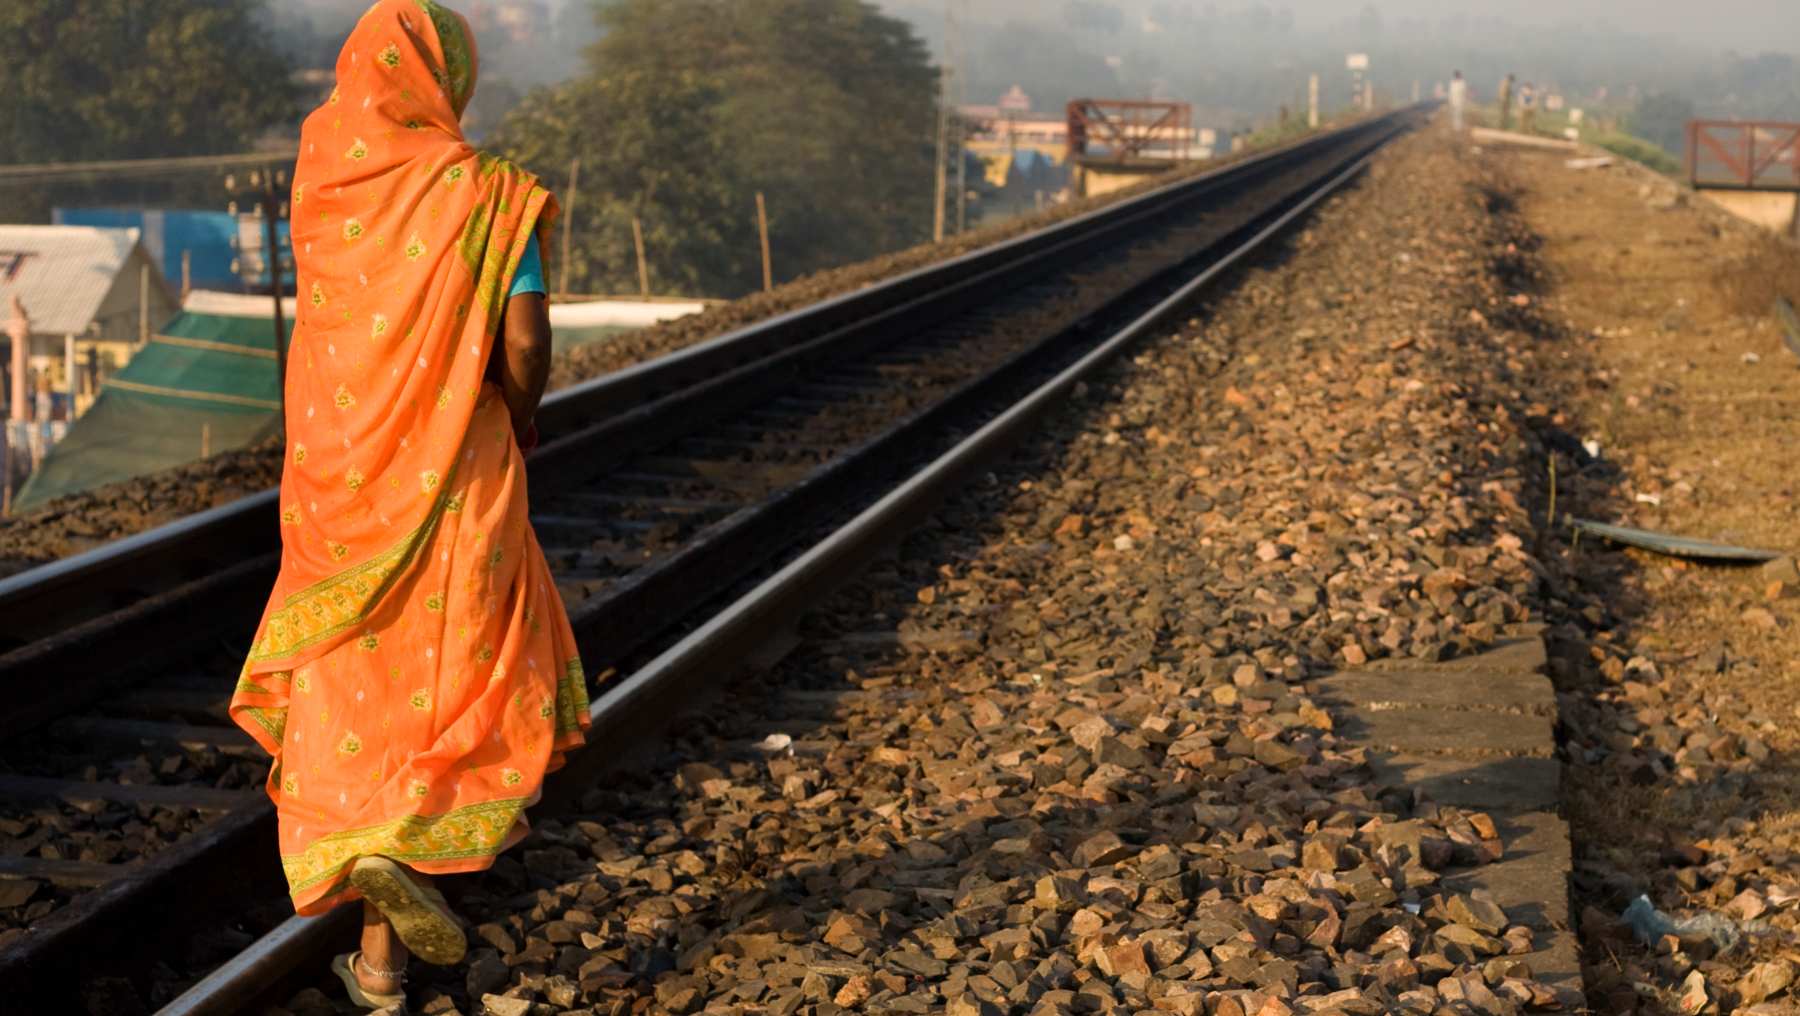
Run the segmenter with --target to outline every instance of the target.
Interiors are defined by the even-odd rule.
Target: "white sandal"
[[[361,1008],[373,1010],[405,1004],[405,992],[386,994],[371,992],[362,986],[356,972],[357,965],[363,954],[359,951],[343,954],[334,958],[331,968],[343,983],[351,1001]],[[398,971],[379,970],[362,964],[365,971],[377,976],[396,978],[404,985],[404,968]]]

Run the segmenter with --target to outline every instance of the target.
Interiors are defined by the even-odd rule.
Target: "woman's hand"
[[[551,333],[548,317],[548,305],[544,294],[524,293],[509,298],[503,318],[500,380],[503,397],[511,416],[515,435],[523,447],[528,434],[534,433],[532,421],[547,385],[551,355]]]

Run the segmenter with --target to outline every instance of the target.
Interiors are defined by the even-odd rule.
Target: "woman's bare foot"
[[[365,900],[363,911],[363,929],[361,939],[361,954],[356,959],[353,971],[360,985],[369,993],[386,995],[400,993],[404,982],[404,971],[410,954],[380,910]]]

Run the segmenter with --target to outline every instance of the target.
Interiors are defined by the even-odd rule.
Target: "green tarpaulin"
[[[277,432],[278,397],[272,323],[268,317],[212,312],[249,298],[216,295],[209,301],[195,300],[134,356],[126,367],[105,381],[93,405],[75,422],[13,498],[14,513],[32,510],[58,497],[199,460],[203,450],[216,453],[251,444]],[[557,352],[625,333],[638,326],[610,324],[586,318],[558,323],[552,335]],[[571,307],[552,308],[553,319],[568,315]]]
[[[14,512],[28,511],[58,497],[180,465],[200,458],[204,449],[217,452],[247,445],[277,432],[278,397],[272,323],[269,319],[183,311],[133,357],[126,367],[105,381],[93,405],[71,425],[65,437],[53,446],[13,500]]]

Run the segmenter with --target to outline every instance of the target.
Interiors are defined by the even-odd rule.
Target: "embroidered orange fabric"
[[[435,874],[480,869],[525,832],[524,810],[563,751],[580,743],[588,719],[585,683],[565,611],[528,521],[523,463],[500,392],[483,378],[511,277],[533,232],[547,252],[555,204],[533,176],[467,145],[458,124],[476,83],[477,55],[465,20],[430,0],[379,0],[359,21],[337,61],[337,89],[304,123],[290,207],[299,301],[286,379],[287,456],[281,487],[282,562],[277,583],[231,702],[232,717],[276,758],[267,786],[280,815],[280,850],[296,908],[310,915],[352,898],[347,869],[359,856],[384,855]]]

